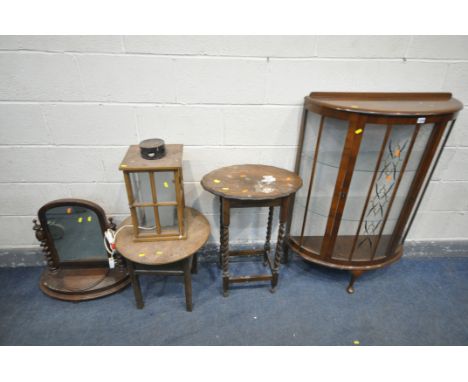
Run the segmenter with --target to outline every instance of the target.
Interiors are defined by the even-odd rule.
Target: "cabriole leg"
[[[350,294],[353,294],[355,290],[354,289],[354,285],[355,281],[365,272],[362,270],[352,270],[351,272],[351,276],[349,284],[347,288],[347,292]]]

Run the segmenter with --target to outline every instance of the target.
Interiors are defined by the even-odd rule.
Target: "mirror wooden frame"
[[[38,212],[38,219],[33,219],[35,235],[40,242],[45,259],[47,267],[42,274],[39,285],[40,289],[48,296],[62,300],[71,301],[79,301],[93,299],[115,293],[128,285],[130,280],[120,257],[116,256],[116,265],[115,269],[110,269],[108,261],[99,260],[61,261],[60,256],[57,250],[47,222],[46,213],[53,208],[60,207],[82,207],[93,211],[97,216],[102,236],[108,228],[115,229],[115,225],[112,218],[107,218],[105,212],[99,205],[87,200],[70,198],[51,201],[40,208]]]

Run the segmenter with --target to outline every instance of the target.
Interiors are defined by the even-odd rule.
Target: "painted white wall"
[[[126,196],[118,166],[129,144],[134,144],[145,138],[160,137],[171,143],[185,144],[184,171],[187,204],[204,211],[212,225],[212,242],[218,239],[218,202],[200,188],[199,181],[204,174],[220,166],[242,163],[264,163],[292,169],[303,97],[312,91],[450,91],[468,106],[468,37],[426,36],[82,36],[2,36],[0,40],[0,232],[0,248],[37,247],[31,228],[31,220],[41,205],[56,198],[78,197],[92,200],[102,205],[108,214],[121,218],[128,214]],[[468,112],[462,112],[410,235],[411,240],[459,240],[468,238]],[[233,241],[258,241],[263,240],[266,210],[237,210],[232,222],[231,237]]]

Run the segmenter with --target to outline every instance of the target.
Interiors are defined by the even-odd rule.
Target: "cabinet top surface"
[[[216,195],[230,199],[249,200],[270,200],[287,196],[296,192],[302,185],[302,179],[294,173],[290,171],[276,167],[257,164],[246,164],[244,165],[235,165],[217,169],[205,175],[201,182],[204,189]]]
[[[165,144],[166,155],[162,158],[153,160],[148,160],[141,157],[140,153],[140,149],[138,145],[132,145],[129,147],[125,156],[119,167],[119,170],[128,171],[150,171],[154,169],[162,169],[166,168],[169,169],[182,167],[182,162],[183,144]]]
[[[462,103],[453,97],[451,93],[361,93],[313,92],[305,98],[305,104],[313,105],[321,108],[344,111],[353,113],[398,116],[419,116],[429,115],[448,114],[457,112],[463,108]]]

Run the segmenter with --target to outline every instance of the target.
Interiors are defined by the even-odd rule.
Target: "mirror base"
[[[39,285],[40,288],[47,296],[61,300],[78,302],[103,297],[117,292],[125,288],[130,282],[126,270],[102,268],[93,268],[79,269],[75,268],[73,269],[59,269],[55,272],[51,272],[47,269],[42,273]]]

